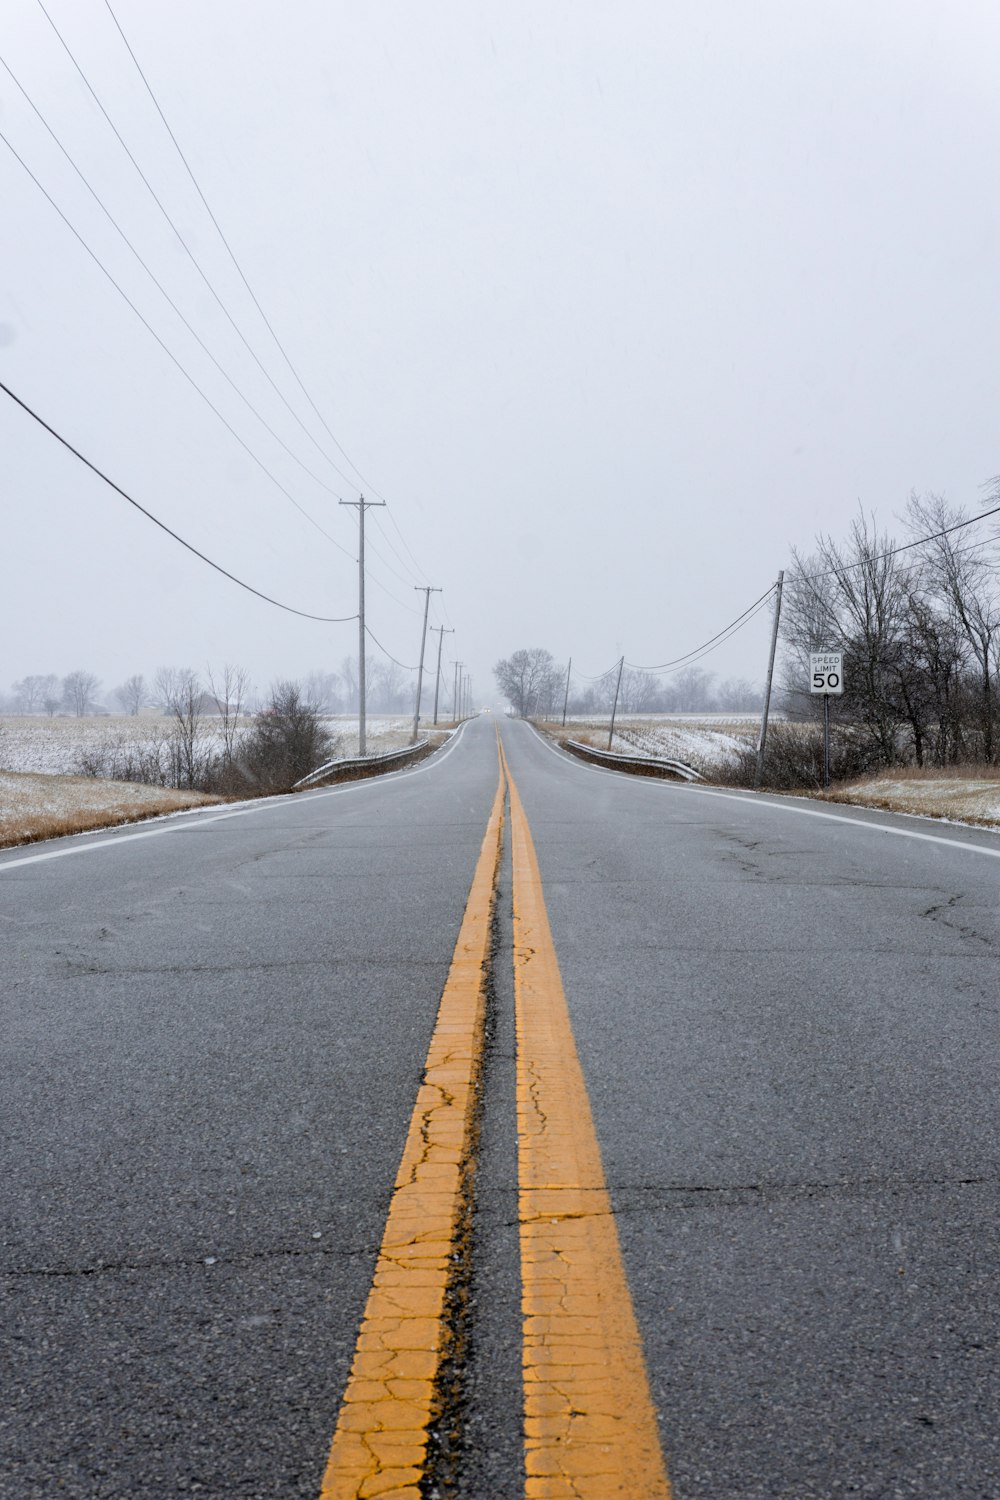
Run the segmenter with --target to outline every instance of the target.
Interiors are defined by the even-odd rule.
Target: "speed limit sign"
[[[815,694],[842,695],[844,691],[843,678],[843,653],[839,651],[810,652],[810,691]]]

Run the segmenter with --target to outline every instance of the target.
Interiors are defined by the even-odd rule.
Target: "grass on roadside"
[[[0,848],[13,847],[46,839],[113,827],[172,812],[216,803],[221,799],[203,794],[140,784],[96,780],[92,778],[25,772],[0,771]]]
[[[824,800],[873,808],[884,811],[908,813],[995,828],[1000,826],[1000,770],[995,766],[973,764],[946,768],[903,767],[835,785]]]

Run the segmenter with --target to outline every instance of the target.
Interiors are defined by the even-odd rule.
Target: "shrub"
[[[823,731],[818,725],[772,722],[768,731],[766,755],[761,784],[763,788],[780,791],[821,789],[823,785]],[[884,761],[875,747],[850,728],[831,728],[830,759],[831,781],[843,781],[874,773],[883,767]],[[741,787],[753,787],[755,778],[757,753],[755,745],[750,744],[734,752],[727,766],[717,767],[713,779],[721,783]]]
[[[319,710],[316,706],[303,700],[298,685],[292,682],[281,682],[272,687],[270,704],[256,715],[237,752],[235,769],[249,780],[257,791],[271,793],[286,791],[329,758],[333,748],[333,740],[322,724]]]

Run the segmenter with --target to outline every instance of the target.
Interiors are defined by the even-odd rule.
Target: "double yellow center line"
[[[512,840],[520,1244],[522,1293],[525,1468],[527,1500],[606,1500],[612,1496],[668,1500],[670,1494],[641,1347],[585,1085],[578,1059],[528,823],[498,740],[500,776],[392,1196],[387,1223],[322,1486],[321,1500],[420,1500],[431,1427],[439,1411],[438,1376],[448,1349],[447,1296],[469,1179],[483,1041],[491,924],[502,845],[505,797],[509,789]]]

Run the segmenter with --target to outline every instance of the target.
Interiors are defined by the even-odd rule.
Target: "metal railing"
[[[337,778],[351,772],[374,773],[395,763],[403,763],[421,754],[428,749],[430,742],[426,737],[404,748],[373,755],[336,759],[327,762],[293,785],[293,790],[302,790],[319,784],[324,780]]]
[[[693,767],[682,761],[621,754],[616,752],[601,750],[583,743],[568,739],[561,742],[564,748],[580,757],[611,768],[635,770],[645,774],[673,775],[685,781],[704,781],[704,777]]]

